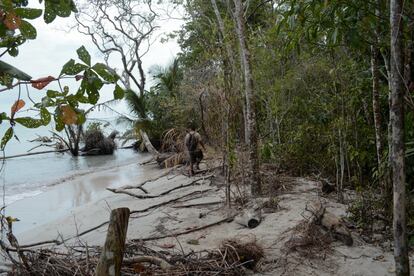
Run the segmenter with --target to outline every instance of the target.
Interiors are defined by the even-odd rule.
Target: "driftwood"
[[[129,265],[139,263],[143,263],[145,262],[153,264],[158,266],[163,270],[167,270],[171,268],[173,266],[166,261],[160,258],[153,256],[136,256],[138,257],[133,257],[122,260],[124,265]]]
[[[33,152],[22,154],[12,155],[10,156],[0,157],[0,160],[7,159],[15,158],[19,157],[23,157],[27,156],[43,154],[52,153],[63,153],[70,150],[66,149],[63,149],[61,150],[51,150],[39,152]]]
[[[111,276],[120,275],[121,268],[125,246],[126,235],[128,226],[128,222],[130,211],[128,208],[117,208],[119,209],[112,210],[107,234],[105,244],[98,263],[96,270],[96,276]]]
[[[198,227],[191,228],[187,230],[180,232],[173,233],[165,235],[159,236],[150,237],[132,240],[135,241],[149,241],[162,239],[170,237],[175,237],[183,235],[202,230],[218,225],[225,222],[229,222],[233,221],[235,216],[233,215],[206,225]]]
[[[177,153],[171,153],[173,152],[166,153],[162,153],[158,152],[152,144],[146,133],[142,130],[140,130],[140,134],[143,141],[143,143],[148,151],[153,157],[153,158],[158,164],[159,165],[164,168],[167,168],[175,166],[179,164],[183,164],[187,161],[186,160],[185,154],[181,152]]]
[[[212,188],[200,191],[195,191],[191,192],[179,197],[153,205],[150,206],[146,208],[139,210],[134,210],[130,211],[130,214],[143,213],[147,212],[153,209],[159,208],[160,207],[180,200],[193,195],[210,191],[213,189],[210,189]],[[65,239],[64,241],[67,241],[73,238],[77,238],[89,233],[100,228],[109,223],[109,221],[105,221],[98,225],[81,232],[76,235],[76,236]],[[50,241],[46,241],[48,242],[43,242],[46,243],[50,243]]]
[[[335,238],[341,241],[345,244],[349,246],[353,245],[353,239],[350,233],[340,218],[328,211],[326,209],[320,202],[312,202],[312,210],[311,212],[314,216],[314,222],[321,225],[327,229],[332,233]]]
[[[145,131],[141,130],[139,131],[144,144],[149,153],[153,155],[155,159],[160,154],[154,147],[150,141],[150,138],[149,140],[148,136]]]
[[[214,202],[197,203],[192,204],[180,205],[172,206],[172,208],[186,208],[201,207],[215,205],[221,204],[224,202],[222,201],[212,201]]]
[[[207,192],[212,190],[211,188],[209,189],[207,189],[199,191],[194,191],[177,198],[174,198],[170,200],[162,202],[158,204],[153,205],[144,209],[131,211],[131,214],[136,213],[144,213],[152,209],[154,209],[170,203],[175,202],[182,199],[193,195],[202,193]]]
[[[207,175],[209,176],[201,177],[199,178],[194,180],[187,184],[182,184],[180,185],[165,191],[157,195],[152,195],[148,194],[144,195],[140,195],[129,192],[122,189],[116,189],[108,188],[106,189],[114,193],[126,194],[131,196],[134,197],[141,199],[155,198],[163,196],[168,194],[176,190],[188,187],[196,184],[201,180],[205,180],[210,178],[214,176],[215,175]],[[137,187],[140,188],[142,187]]]
[[[169,174],[175,168],[170,168],[172,169],[167,170],[160,175],[156,176],[156,177],[146,180],[138,184],[133,186],[129,185],[124,186],[120,188],[118,188],[119,190],[124,189],[122,190],[132,189],[141,188],[146,184],[150,182],[153,182]]]

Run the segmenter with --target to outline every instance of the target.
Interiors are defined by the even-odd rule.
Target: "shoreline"
[[[33,228],[49,223],[54,220],[71,213],[73,209],[81,208],[85,205],[96,202],[110,195],[106,188],[110,187],[115,188],[127,184],[146,175],[145,169],[138,165],[138,160],[132,161],[124,164],[118,164],[113,167],[109,166],[88,169],[59,179],[54,180],[34,191],[28,191],[27,194],[35,194],[32,196],[26,197],[13,202],[7,205],[5,211],[6,215],[19,219],[20,221],[14,223],[13,228],[14,233],[18,236],[24,232],[30,231]],[[144,160],[148,158],[146,155],[141,155]]]
[[[25,156],[18,159],[14,159],[8,160],[2,173],[2,182],[6,185],[5,198],[5,205],[7,206],[19,201],[47,191],[53,187],[83,176],[96,172],[104,171],[128,165],[133,163],[137,163],[139,160],[147,158],[146,154],[131,152],[129,153],[125,151],[121,153],[117,152],[112,156],[104,156],[74,157],[69,155],[65,156],[60,154],[52,153],[45,154],[39,158],[38,156]],[[30,167],[37,164],[42,173],[37,171],[35,176],[29,179],[27,170],[23,175],[16,176],[14,172],[28,169],[34,171]],[[45,164],[52,164],[46,168]],[[19,178],[23,176],[23,180]]]

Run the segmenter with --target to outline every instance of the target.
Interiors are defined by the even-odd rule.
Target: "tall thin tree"
[[[409,263],[407,243],[406,224],[406,193],[405,184],[404,131],[404,85],[403,74],[404,70],[403,57],[402,16],[403,8],[403,0],[390,0],[390,15],[391,37],[391,57],[390,61],[391,65],[391,97],[390,116],[392,132],[391,157],[391,162],[393,185],[394,194],[393,195],[394,202],[393,217],[394,241],[394,252],[396,271],[396,275],[409,275]]]
[[[243,5],[242,0],[233,0],[235,7],[234,17],[236,22],[236,29],[239,42],[241,59],[242,61],[244,73],[246,112],[248,140],[249,144],[249,168],[251,172],[249,179],[251,186],[251,191],[253,195],[260,195],[261,191],[260,166],[258,152],[258,134],[256,118],[256,109],[253,77],[252,72],[250,52],[247,44],[245,26],[245,21],[243,10]]]

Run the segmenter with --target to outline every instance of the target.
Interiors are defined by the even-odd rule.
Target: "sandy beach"
[[[355,243],[348,247],[338,241],[334,243],[330,255],[325,258],[305,258],[287,250],[289,242],[296,233],[294,229],[304,220],[304,213],[309,203],[320,199],[318,183],[302,178],[285,178],[283,185],[289,187],[287,192],[278,196],[278,209],[262,213],[262,222],[254,229],[247,228],[234,221],[228,222],[223,221],[230,213],[224,206],[224,188],[213,181],[215,173],[190,177],[181,174],[180,170],[160,169],[156,164],[140,165],[136,163],[74,178],[54,187],[49,191],[35,197],[17,202],[9,206],[8,212],[21,220],[15,223],[16,235],[21,245],[57,239],[64,240],[66,244],[79,243],[102,246],[105,240],[110,210],[120,207],[128,207],[131,211],[126,240],[145,240],[145,245],[158,250],[165,244],[172,245],[172,250],[179,248],[187,252],[220,247],[221,242],[226,239],[253,240],[265,249],[265,258],[257,275],[392,275],[394,264],[391,249],[364,242],[356,233],[351,233]],[[149,195],[158,195],[168,190],[172,191],[160,197],[141,199],[125,194],[117,194],[110,192],[105,188],[119,188],[136,185],[150,179],[158,179],[145,184],[145,189]],[[340,217],[346,216],[346,206],[327,199],[323,199],[328,210]],[[184,231],[206,226],[205,229],[185,234],[180,234]],[[132,195],[144,195],[140,189],[129,189]],[[56,246],[47,243],[45,247]],[[195,207],[186,208],[195,203]],[[240,212],[233,209],[233,214]]]

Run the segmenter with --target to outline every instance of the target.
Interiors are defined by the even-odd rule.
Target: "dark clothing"
[[[190,158],[190,162],[193,163],[200,163],[203,158],[203,153],[201,149],[197,149],[194,151],[189,151]]]

